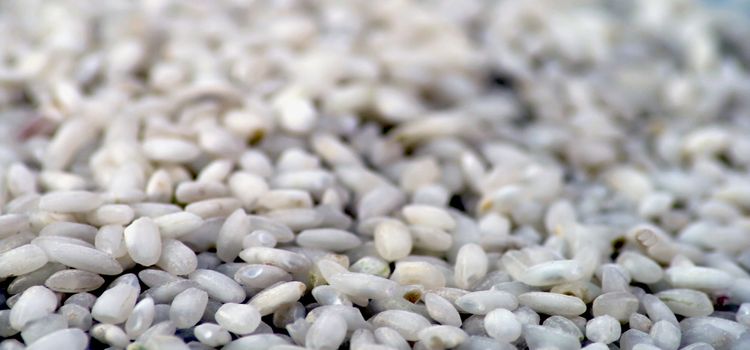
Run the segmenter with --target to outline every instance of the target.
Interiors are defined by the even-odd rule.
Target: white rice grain
[[[343,252],[361,245],[361,240],[355,235],[347,231],[335,229],[307,229],[309,230],[304,230],[297,235],[296,242],[299,245],[304,247],[321,249],[336,252]]]
[[[170,307],[169,317],[170,319],[178,329],[190,328],[196,325],[200,320],[206,308],[208,300],[208,295],[205,291],[195,288],[188,288],[175,297]]]
[[[518,295],[518,302],[523,305],[527,306],[538,312],[553,315],[573,316],[583,314],[586,310],[586,305],[578,298],[570,296],[553,293],[541,292],[531,292]]]
[[[305,344],[306,348],[319,350],[326,349],[337,349],[343,343],[347,330],[347,324],[343,317],[333,311],[329,311],[324,313],[314,321],[307,333],[305,340]]]
[[[12,276],[19,276],[36,270],[47,264],[48,260],[45,252],[37,246],[32,244],[27,244],[9,250],[1,254],[0,255],[0,278]]]
[[[430,326],[430,322],[420,315],[412,312],[400,310],[388,310],[379,313],[369,321],[376,327],[388,327],[393,329],[399,333],[403,338],[409,341],[414,341],[419,340],[419,332],[429,327]]]
[[[130,315],[135,305],[139,290],[131,285],[125,284],[118,284],[102,293],[97,299],[91,310],[92,317],[99,322],[113,324],[118,324],[126,321]]]
[[[256,295],[250,300],[249,304],[255,307],[262,316],[264,316],[272,313],[281,306],[299,300],[306,290],[306,286],[302,283],[294,281],[292,282],[285,282],[264,290]]]
[[[50,192],[42,196],[39,201],[39,208],[50,212],[69,213],[84,213],[96,209],[103,204],[103,199],[99,194],[86,191],[57,191],[55,192]]]
[[[103,285],[105,281],[102,277],[97,274],[85,271],[72,269],[59,271],[51,275],[45,282],[45,286],[54,291],[66,293],[75,293],[91,291],[97,289]]]
[[[134,221],[124,229],[123,235],[129,256],[137,263],[144,266],[150,266],[157,263],[162,253],[162,243],[160,233],[158,227],[154,221],[147,217],[143,217]]]
[[[488,268],[488,259],[482,247],[472,243],[464,245],[460,248],[456,257],[454,271],[456,285],[461,288],[467,289],[480,280],[486,275]]]
[[[25,291],[11,308],[9,319],[10,326],[19,331],[23,329],[28,323],[46,316],[52,313],[56,310],[58,303],[57,298],[52,291],[42,286],[33,286]]]
[[[375,247],[381,257],[388,261],[394,261],[406,257],[412,251],[412,239],[408,228],[400,222],[392,220],[388,220],[377,225],[374,232]]]
[[[190,280],[196,282],[202,289],[206,291],[211,298],[224,302],[231,302],[238,303],[243,301],[246,297],[245,292],[240,285],[232,279],[216,271],[204,269],[197,269],[189,275]]]

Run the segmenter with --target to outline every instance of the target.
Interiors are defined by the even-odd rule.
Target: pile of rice
[[[0,2],[0,339],[0,350],[93,349],[165,350],[194,349],[506,350],[511,349],[665,350],[750,349],[750,22],[740,14],[713,12],[691,1],[533,0],[347,0],[233,0],[211,1],[145,0],[9,0]]]

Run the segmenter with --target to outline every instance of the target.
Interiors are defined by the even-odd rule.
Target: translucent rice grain
[[[263,194],[269,190],[269,186],[261,175],[245,172],[234,172],[229,178],[228,183],[231,194],[240,200],[243,208],[248,209],[254,208],[258,200]]]
[[[111,225],[126,225],[132,221],[135,215],[133,210],[130,206],[122,204],[105,204],[98,208],[94,211],[87,214],[87,220],[91,223],[98,226]]]
[[[454,270],[455,276],[455,283],[459,288],[468,289],[474,284],[481,280],[486,275],[488,268],[488,261],[487,256],[481,246],[471,243],[462,246],[458,252],[456,259]]]
[[[203,269],[197,269],[189,275],[190,280],[196,282],[200,287],[202,289],[206,291],[210,297],[219,301],[227,303],[228,302],[238,303],[243,301],[246,297],[245,292],[239,284],[232,279],[216,271]]]
[[[340,292],[334,288],[326,285],[314,287],[311,293],[317,302],[321,305],[342,305],[351,306],[353,305],[350,299],[344,294]]]
[[[630,316],[628,323],[631,329],[636,329],[648,333],[652,325],[652,321],[646,316],[638,313],[635,313]]]
[[[444,209],[427,205],[407,205],[402,209],[402,213],[406,219],[410,224],[434,227],[448,231],[453,230],[456,226],[456,222]]]
[[[0,278],[12,276],[18,276],[26,274],[36,270],[47,264],[48,260],[46,253],[42,249],[35,245],[30,244],[26,244],[0,254]]]
[[[568,334],[556,330],[541,326],[529,325],[525,325],[523,331],[523,335],[526,342],[530,349],[535,349],[554,348],[562,350],[575,349],[580,349],[580,342],[574,337]]]
[[[649,334],[654,340],[655,345],[662,349],[669,350],[676,350],[680,347],[681,333],[680,328],[668,321],[660,321],[655,323],[654,323],[650,330]]]
[[[124,240],[124,228],[120,225],[107,225],[101,227],[96,234],[95,239],[95,245],[96,249],[100,250],[116,258],[124,256],[127,252],[127,247]]]
[[[714,311],[713,304],[705,293],[688,289],[672,289],[657,293],[656,296],[662,301],[676,314],[691,317],[697,317],[708,316]]]
[[[146,197],[149,201],[158,202],[166,202],[170,201],[173,195],[173,182],[168,172],[164,169],[160,169],[151,174],[151,176],[147,182],[145,190]]]
[[[150,202],[139,202],[131,205],[137,217],[145,217],[156,218],[164,215],[181,212],[181,207],[173,204]]]
[[[407,350],[411,348],[406,340],[396,331],[388,327],[381,327],[374,330],[373,334],[375,342],[397,349],[402,350],[406,349]]]
[[[266,264],[275,266],[290,272],[297,272],[307,270],[311,265],[310,259],[300,254],[281,249],[262,247],[251,247],[240,252],[240,258],[245,261],[252,264]]]
[[[170,335],[155,335],[145,340],[144,345],[146,348],[150,348],[170,350],[189,350],[188,346],[184,343],[182,339],[178,337]]]
[[[34,172],[25,165],[21,163],[13,163],[7,170],[7,174],[4,179],[7,184],[7,191],[14,197],[20,197],[24,195],[33,194],[37,193],[36,183],[37,181],[35,172]]]
[[[577,319],[573,317],[567,318],[569,317],[558,316],[557,315],[546,318],[542,324],[543,326],[574,337],[579,340],[583,340],[584,338],[585,326],[586,328],[585,318],[581,328],[576,322],[573,321]]]
[[[441,325],[431,326],[420,331],[418,335],[420,341],[430,348],[440,347],[449,348],[454,348],[464,342],[468,336],[464,331],[457,327]]]
[[[266,231],[262,230],[256,230],[251,233],[243,238],[242,245],[243,248],[248,248],[257,246],[264,247],[274,248],[278,243],[275,237],[270,233]]]
[[[549,286],[577,280],[583,278],[583,271],[578,262],[574,260],[556,260],[535,265],[527,269],[521,276],[520,281],[531,286]]]
[[[620,341],[620,345],[621,349],[635,349],[636,346],[649,346],[653,345],[653,339],[650,338],[647,333],[642,332],[634,329],[630,329],[622,334]]]
[[[242,206],[241,202],[235,198],[229,197],[216,198],[208,199],[191,203],[185,207],[185,211],[199,216],[204,219],[219,217],[225,217],[229,215],[234,211],[238,209]]]
[[[384,185],[372,189],[362,196],[357,205],[357,217],[361,220],[368,218],[377,217],[389,214],[403,204],[406,199],[405,194],[396,187],[388,185]]]
[[[303,247],[314,248],[337,252],[343,252],[359,246],[362,242],[357,236],[347,231],[335,229],[309,229],[303,231],[298,234],[296,240],[297,244]]]
[[[51,275],[45,282],[45,286],[54,291],[66,293],[75,293],[91,291],[97,289],[103,285],[105,281],[100,275],[89,272],[80,270],[69,269],[71,270],[62,270]]]
[[[320,169],[304,169],[306,170],[285,171],[280,173],[271,179],[271,186],[278,188],[287,188],[303,190],[310,192],[311,195],[318,197],[328,188],[334,183],[334,177],[330,172]]]
[[[682,348],[682,350],[710,350],[714,349],[714,347],[707,343],[701,342],[697,342],[699,343],[694,343]],[[646,350],[651,350],[649,349],[648,349]]]
[[[736,315],[736,320],[737,322],[746,326],[750,326],[750,303],[742,303],[739,308]]]
[[[87,185],[87,180],[82,176],[62,171],[45,171],[40,171],[38,180],[41,187],[49,191],[80,190],[86,189]]]
[[[199,182],[191,181],[186,181],[178,184],[175,190],[175,199],[181,203],[191,203],[212,198],[221,197],[228,195],[229,191],[226,186],[219,182],[213,182],[203,181]]]
[[[509,310],[513,310],[518,307],[518,301],[515,296],[509,293],[500,291],[479,291],[468,293],[456,299],[455,303],[458,308],[467,313],[483,315],[497,308],[501,308]]]
[[[205,166],[197,176],[197,181],[202,182],[223,182],[229,175],[233,169],[234,164],[232,160],[228,159],[217,159]]]
[[[609,344],[619,339],[621,330],[619,321],[608,315],[604,315],[593,318],[586,323],[586,336],[589,340],[600,343]]]
[[[60,330],[68,328],[68,323],[66,317],[60,314],[51,314],[36,320],[26,325],[21,333],[21,337],[25,343],[29,345],[46,335]]]
[[[89,343],[89,339],[85,333],[79,329],[64,329],[49,334],[41,338],[26,348],[28,350],[41,350],[52,349],[61,347],[66,349],[75,350],[82,350],[86,349]]]
[[[402,285],[421,285],[430,290],[445,287],[446,282],[443,273],[437,268],[431,264],[426,262],[413,261],[413,262],[402,261],[397,263],[393,273],[390,278]]]
[[[439,252],[447,251],[453,245],[453,237],[444,231],[431,227],[416,225],[411,225],[409,229],[412,236],[413,246],[416,248]]]
[[[354,263],[350,266],[349,270],[352,272],[356,272],[374,275],[382,277],[387,277],[391,274],[390,267],[388,262],[378,257],[372,256],[365,256]]]
[[[123,235],[129,256],[137,263],[144,266],[150,266],[157,263],[162,253],[162,243],[160,233],[157,226],[151,218],[143,217],[136,220],[125,228]]]
[[[197,258],[194,252],[182,242],[172,239],[166,239],[163,243],[161,256],[155,265],[176,276],[189,274],[196,270],[197,266]]]
[[[122,272],[122,266],[113,258],[108,254],[100,251],[77,243],[73,241],[56,239],[57,240],[42,240],[39,238],[31,242],[43,249],[50,261],[54,261],[77,269],[105,275],[116,275]]]
[[[194,328],[194,333],[196,338],[203,344],[209,347],[218,347],[228,343],[231,341],[231,336],[228,331],[216,324],[208,323],[202,323]]]
[[[236,339],[223,347],[222,350],[246,350],[250,349],[254,350],[269,349],[276,345],[281,345],[289,343],[287,339],[275,334],[259,334],[255,335],[250,335]]]
[[[165,336],[170,336],[176,333],[176,327],[169,321],[161,321],[163,322],[156,323],[140,336],[136,338],[137,342],[143,343],[154,337]],[[169,307],[165,305],[167,311]]]
[[[11,310],[0,310],[0,336],[5,338],[10,337],[18,333],[19,331],[11,326],[10,321],[10,316]]]
[[[405,339],[409,341],[415,341],[419,340],[418,333],[430,326],[430,322],[422,316],[412,312],[400,310],[388,310],[379,313],[373,317],[370,321],[375,327],[389,327],[397,331]]]
[[[281,243],[285,243],[293,241],[295,237],[294,234],[290,228],[282,223],[275,221],[269,219],[261,216],[254,215],[250,215],[251,231],[263,230],[272,234],[276,238],[277,242]]]
[[[187,234],[201,226],[204,222],[202,218],[192,213],[179,211],[181,212],[170,213],[154,218],[154,223],[158,226],[160,234],[165,238],[176,238]]]
[[[676,317],[672,310],[661,300],[656,296],[650,294],[646,294],[641,297],[641,302],[648,316],[653,323],[663,320],[669,321],[675,325],[679,325]]]
[[[189,328],[195,326],[202,317],[208,301],[208,295],[205,291],[195,288],[189,288],[176,296],[172,302],[170,309],[170,319],[178,329]]]
[[[343,317],[337,313],[330,311],[324,313],[314,321],[306,335],[305,342],[306,348],[313,349],[337,349],[343,343],[347,330],[347,324]]]
[[[226,219],[219,233],[216,244],[217,256],[224,261],[233,261],[239,254],[242,249],[242,241],[245,236],[250,233],[250,221],[247,215],[243,209],[237,209]]]
[[[95,227],[85,224],[62,221],[58,221],[50,223],[39,231],[39,236],[57,236],[74,238],[90,243],[94,243],[97,231]]]
[[[394,282],[384,278],[376,276],[360,273],[341,273],[331,276],[328,280],[329,284],[340,291],[355,298],[381,299],[390,297],[394,295],[398,285]]]
[[[671,285],[676,288],[682,288],[704,290],[716,290],[725,289],[732,285],[733,281],[733,277],[727,272],[712,268],[692,266],[675,266],[667,269],[665,274],[666,280]]]
[[[521,336],[522,332],[522,326],[513,313],[506,309],[499,308],[488,312],[484,319],[484,327],[488,335],[500,342],[513,342]]]
[[[166,272],[159,269],[151,269],[147,269],[141,270],[138,274],[140,281],[144,284],[149,287],[157,287],[165,284],[169,282],[178,281],[183,279],[179,277]]]
[[[286,282],[291,280],[291,277],[288,272],[278,267],[270,265],[251,264],[240,268],[235,274],[234,279],[241,284],[248,287],[261,289],[266,288],[278,282]]]
[[[302,303],[298,302],[294,302],[286,305],[276,310],[273,315],[273,325],[279,328],[283,328],[290,324],[292,324],[297,320],[305,318],[306,310]]]
[[[11,308],[9,319],[10,326],[19,331],[23,329],[28,323],[46,316],[54,312],[57,307],[58,301],[53,292],[46,288],[41,286],[33,286],[25,291]]]
[[[91,330],[91,336],[96,339],[105,344],[110,345],[114,347],[118,347],[122,348],[127,346],[130,342],[127,335],[125,333],[121,328],[115,325],[109,324],[96,324]]]
[[[39,201],[39,208],[46,211],[64,213],[83,213],[91,211],[98,208],[103,203],[103,199],[99,194],[86,191],[58,191],[48,193],[42,196]]]
[[[351,348],[356,348],[358,349],[376,343],[373,332],[368,329],[356,329],[351,335],[349,342]]]
[[[477,350],[481,349],[492,350],[512,350],[517,348],[509,343],[499,342],[491,338],[482,336],[469,336],[466,341],[465,341],[455,349],[462,350]]]
[[[602,294],[595,299],[592,306],[592,311],[595,316],[609,315],[621,322],[625,322],[638,310],[639,302],[638,298],[627,292],[612,292],[610,293]]]
[[[154,320],[155,312],[154,302],[153,299],[147,297],[138,302],[133,309],[126,322],[124,327],[127,335],[133,340],[145,332],[152,324]]]
[[[280,209],[305,208],[309,208],[313,207],[313,200],[309,193],[301,190],[281,189],[275,189],[264,193],[259,197],[256,203],[256,209],[262,211],[268,211]]]
[[[92,307],[97,299],[97,296],[90,293],[77,293],[72,295],[66,299],[64,304],[66,305],[70,304],[79,305],[89,309]]]
[[[226,303],[219,308],[215,314],[216,322],[225,329],[233,333],[240,335],[244,335],[252,333],[258,326],[261,316],[257,309],[252,305],[231,303]]]
[[[682,337],[681,344],[705,343],[717,349],[725,348],[729,348],[732,343],[741,337],[743,333],[747,331],[747,327],[739,324],[733,321],[715,317],[690,317],[682,320],[679,325],[682,333]]]
[[[272,313],[281,306],[288,303],[294,302],[300,299],[306,290],[306,286],[302,283],[298,282],[285,282],[264,290],[256,295],[250,300],[249,304],[255,307],[262,316],[264,316]]]
[[[16,234],[30,230],[30,224],[28,216],[23,214],[6,214],[4,215],[0,215],[0,238],[6,238]]]
[[[434,293],[426,293],[423,297],[427,312],[432,319],[442,324],[446,325],[457,326],[455,327],[461,326],[462,321],[460,315],[453,305],[446,299]]]
[[[131,285],[125,284],[118,284],[102,293],[97,299],[91,310],[92,317],[99,322],[113,324],[118,324],[126,321],[130,315],[135,305],[139,290]]]
[[[43,165],[45,169],[54,170],[62,170],[66,168],[80,149],[95,138],[97,129],[95,125],[93,125],[84,118],[75,118],[69,120],[62,125],[51,141],[44,155]]]
[[[384,221],[377,226],[374,233],[375,248],[380,256],[389,261],[394,261],[406,257],[411,252],[412,246],[412,239],[407,227],[398,221]]]
[[[151,138],[144,141],[142,146],[144,154],[150,159],[163,162],[176,163],[188,162],[194,159],[200,155],[200,149],[193,143],[175,138],[158,137],[160,138]]]
[[[518,302],[523,305],[527,306],[538,312],[553,315],[573,316],[583,314],[586,310],[586,305],[578,298],[560,294],[541,292],[529,292],[518,296]]]
[[[643,283],[653,283],[659,281],[663,276],[663,270],[656,262],[645,256],[631,252],[622,252],[617,258],[617,263],[623,266],[629,273],[633,280]]]

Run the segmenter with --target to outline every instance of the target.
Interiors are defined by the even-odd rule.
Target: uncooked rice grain
[[[750,347],[750,223],[745,216],[750,207],[750,133],[749,24],[746,4],[703,0],[630,2],[529,0],[387,1],[107,1],[92,6],[80,1],[0,1],[0,31],[9,33],[0,47],[0,299],[0,349],[242,349],[463,350],[744,349]]]

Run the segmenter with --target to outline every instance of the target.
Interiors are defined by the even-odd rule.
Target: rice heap
[[[750,82],[750,22],[740,14],[714,12],[690,1],[528,0],[368,1],[364,0],[78,1],[11,0],[0,2],[0,289],[0,349],[340,349],[364,350],[397,349],[750,349]]]

